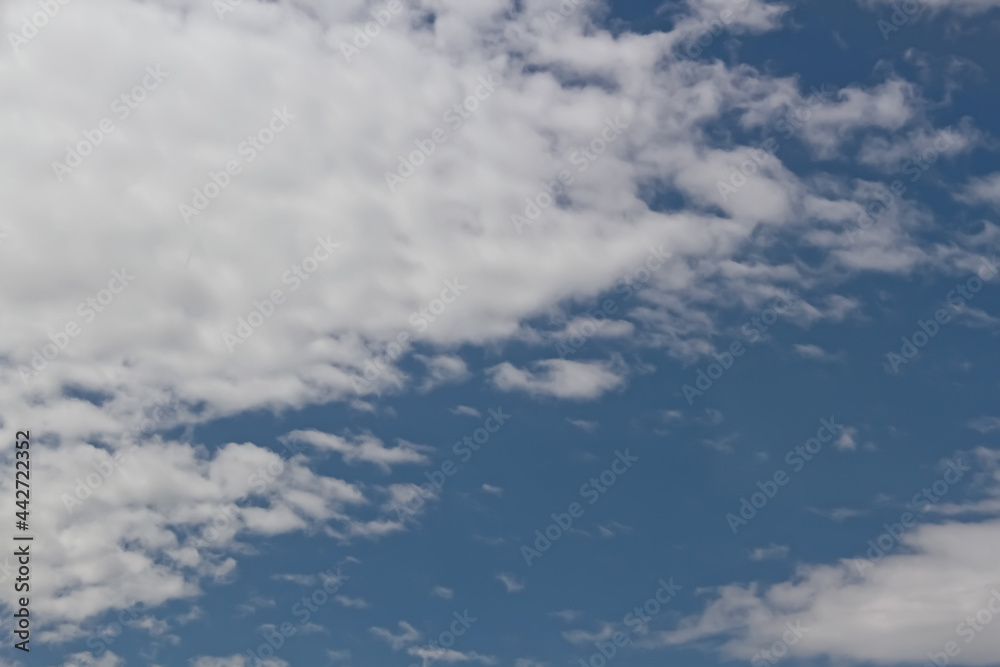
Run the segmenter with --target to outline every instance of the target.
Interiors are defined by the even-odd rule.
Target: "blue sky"
[[[0,9],[9,49],[0,55],[0,91],[12,102],[0,127],[8,218],[0,227],[8,333],[0,351],[0,429],[32,429],[35,494],[31,654],[2,645],[0,665],[237,667],[442,665],[698,667],[1000,664],[1000,450],[996,449],[1000,263],[997,91],[1000,2],[989,0],[742,1],[563,3],[535,0],[259,3],[105,0],[92,6],[63,5],[33,32],[22,28],[39,6],[19,0]],[[110,132],[96,129],[123,94],[134,110]],[[465,112],[443,141],[431,139],[457,103]],[[9,575],[4,574],[0,600],[10,612],[17,603]],[[77,307],[91,297],[102,306],[92,317]],[[152,85],[145,75],[157,65],[169,73]],[[137,276],[112,289],[113,270]]]

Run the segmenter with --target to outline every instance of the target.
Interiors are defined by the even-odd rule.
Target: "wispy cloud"
[[[525,585],[522,580],[521,580],[514,575],[509,573],[501,573],[497,575],[497,579],[502,582],[505,588],[508,593],[515,593],[524,589]]]

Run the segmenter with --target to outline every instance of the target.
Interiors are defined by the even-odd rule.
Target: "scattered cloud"
[[[524,581],[514,575],[509,573],[501,573],[497,575],[497,579],[503,583],[507,593],[514,593],[522,591],[525,587]]]
[[[421,633],[411,625],[405,621],[401,621],[397,623],[401,631],[399,634],[394,634],[389,630],[379,627],[371,627],[370,632],[376,637],[388,644],[392,649],[397,651],[410,644],[417,642],[421,637]]]
[[[507,361],[488,370],[494,386],[503,391],[523,391],[535,396],[548,396],[556,398],[574,400],[590,400],[598,398],[609,391],[621,388],[625,383],[626,373],[622,363],[593,361],[583,362],[560,359],[550,359],[534,363],[531,370],[518,369]]]

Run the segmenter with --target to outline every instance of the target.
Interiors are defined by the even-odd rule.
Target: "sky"
[[[997,402],[1000,322],[1000,180],[998,103],[1000,0],[686,0],[663,3],[585,0],[278,0],[6,0],[0,4],[0,267],[0,429],[4,463],[2,540],[31,535],[29,589],[17,590],[17,556],[0,556],[0,667],[418,667],[889,666],[1000,665],[1000,406]],[[30,460],[30,529],[16,528],[16,462]],[[17,648],[18,611],[30,609],[29,652]]]

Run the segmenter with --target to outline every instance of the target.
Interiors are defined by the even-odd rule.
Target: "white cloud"
[[[503,489],[500,487],[494,486],[484,483],[481,488],[484,492],[489,494],[498,496],[498,497],[503,495]]]
[[[1000,417],[984,416],[971,420],[968,424],[969,428],[983,434],[989,434],[1000,430]]]
[[[942,157],[953,157],[973,150],[981,141],[983,137],[981,132],[973,127],[970,121],[959,126],[940,129],[926,127],[915,129],[901,136],[891,135],[887,137],[871,136],[865,140],[857,157],[861,163],[871,165],[889,173],[902,172],[901,176],[911,178],[916,174],[923,173],[925,165],[933,165]]]
[[[918,4],[920,8],[929,8],[935,12],[945,10],[950,10],[969,15],[981,13],[1000,6],[1000,0],[920,0]],[[862,5],[891,7],[895,0],[860,0]],[[905,13],[903,15],[908,17],[910,15]]]
[[[357,609],[367,609],[369,606],[368,602],[361,598],[353,598],[343,595],[338,595],[334,598],[340,605],[346,608]]]
[[[481,412],[477,409],[467,406],[460,405],[449,410],[454,414],[462,416],[467,416],[477,418],[481,417]]]
[[[414,357],[426,366],[427,375],[421,387],[421,391],[428,391],[441,385],[462,382],[470,376],[466,363],[460,357],[452,355],[439,355],[431,357],[419,354]]]
[[[767,586],[733,584],[719,587],[714,598],[700,614],[684,620],[676,629],[657,633],[646,642],[647,646],[687,644],[715,636],[723,641],[717,648],[726,658],[747,659],[779,640],[790,622],[808,628],[806,639],[788,647],[789,656],[804,659],[822,657],[835,661],[853,661],[882,663],[927,662],[929,652],[941,652],[947,643],[954,640],[961,652],[950,660],[953,665],[992,665],[1000,651],[1000,623],[983,623],[975,632],[966,620],[988,605],[1000,581],[1000,564],[994,556],[1000,547],[1000,521],[991,519],[976,523],[950,522],[920,525],[902,533],[898,543],[879,559],[874,553],[866,557],[869,544],[857,544],[857,559],[845,558],[832,565],[801,565],[790,580]],[[1000,488],[999,457],[993,450],[977,450],[978,457],[990,467],[993,475],[984,482],[994,497]],[[994,503],[991,512],[1000,512],[1000,505]],[[969,507],[983,512],[989,508]]]
[[[857,429],[854,427],[844,427],[834,444],[835,448],[841,451],[854,451],[857,447]]]
[[[370,632],[375,636],[388,644],[394,650],[400,650],[405,646],[413,643],[417,641],[421,638],[421,634],[411,625],[404,621],[400,621],[397,626],[403,631],[398,634],[394,634],[390,631],[380,627],[374,627],[370,628]]]
[[[84,652],[71,655],[68,662],[64,663],[64,667],[124,667],[125,661],[111,651],[105,651],[100,658],[95,658],[92,654]]]
[[[567,418],[567,422],[585,432],[590,433],[594,432],[598,428],[599,424],[598,422],[579,419],[575,419]]]
[[[987,204],[1000,209],[1000,172],[996,172],[983,178],[976,178],[971,180],[957,196],[960,201],[970,204]]]
[[[591,645],[597,642],[602,642],[611,638],[616,629],[614,625],[609,623],[603,623],[598,631],[592,632],[576,629],[578,630],[564,631],[562,634],[565,640],[572,644],[579,646]]]
[[[497,575],[497,579],[503,583],[507,593],[514,593],[522,591],[525,587],[524,581],[520,579],[515,575],[510,573],[501,573]]]
[[[785,545],[775,545],[773,544],[767,547],[753,549],[750,555],[751,560],[757,561],[772,560],[778,560],[786,558],[790,549]]]
[[[534,363],[533,370],[518,369],[507,361],[490,369],[491,378],[495,386],[502,391],[524,391],[532,395],[552,396],[557,398],[583,400],[598,398],[608,391],[616,389],[624,385],[626,372],[619,363],[597,362],[598,361],[582,362],[560,359],[550,359]]]
[[[847,520],[861,516],[867,515],[870,511],[843,507],[834,508],[830,510],[826,510],[807,506],[807,510],[815,514],[829,519],[837,523],[842,523]]]
[[[495,657],[482,655],[474,651],[462,652],[451,649],[423,647],[410,647],[407,652],[411,655],[421,658],[423,666],[426,667],[436,662],[456,663],[457,662],[470,662],[491,665],[496,664],[497,661]]]
[[[245,656],[239,655],[226,658],[220,657],[207,657],[203,656],[194,659],[191,664],[191,667],[247,667]],[[258,660],[259,667],[288,667],[289,663],[281,659],[271,658],[272,659]]]
[[[801,358],[822,362],[834,362],[843,361],[846,356],[842,353],[831,353],[818,346],[810,344],[796,344],[794,347],[795,353]]]
[[[426,464],[429,460],[425,454],[434,450],[429,447],[410,443],[404,440],[397,440],[397,447],[385,447],[381,440],[369,433],[352,436],[343,437],[310,429],[293,431],[279,439],[283,442],[306,443],[323,450],[335,451],[342,455],[346,463],[369,462],[388,472],[391,465],[412,464]]]
[[[440,598],[441,599],[449,600],[453,598],[454,594],[453,589],[438,585],[434,587],[431,591],[431,596]]]
[[[566,610],[562,610],[550,612],[549,615],[558,618],[566,623],[570,623],[574,621],[582,615],[581,611],[568,609]]]

